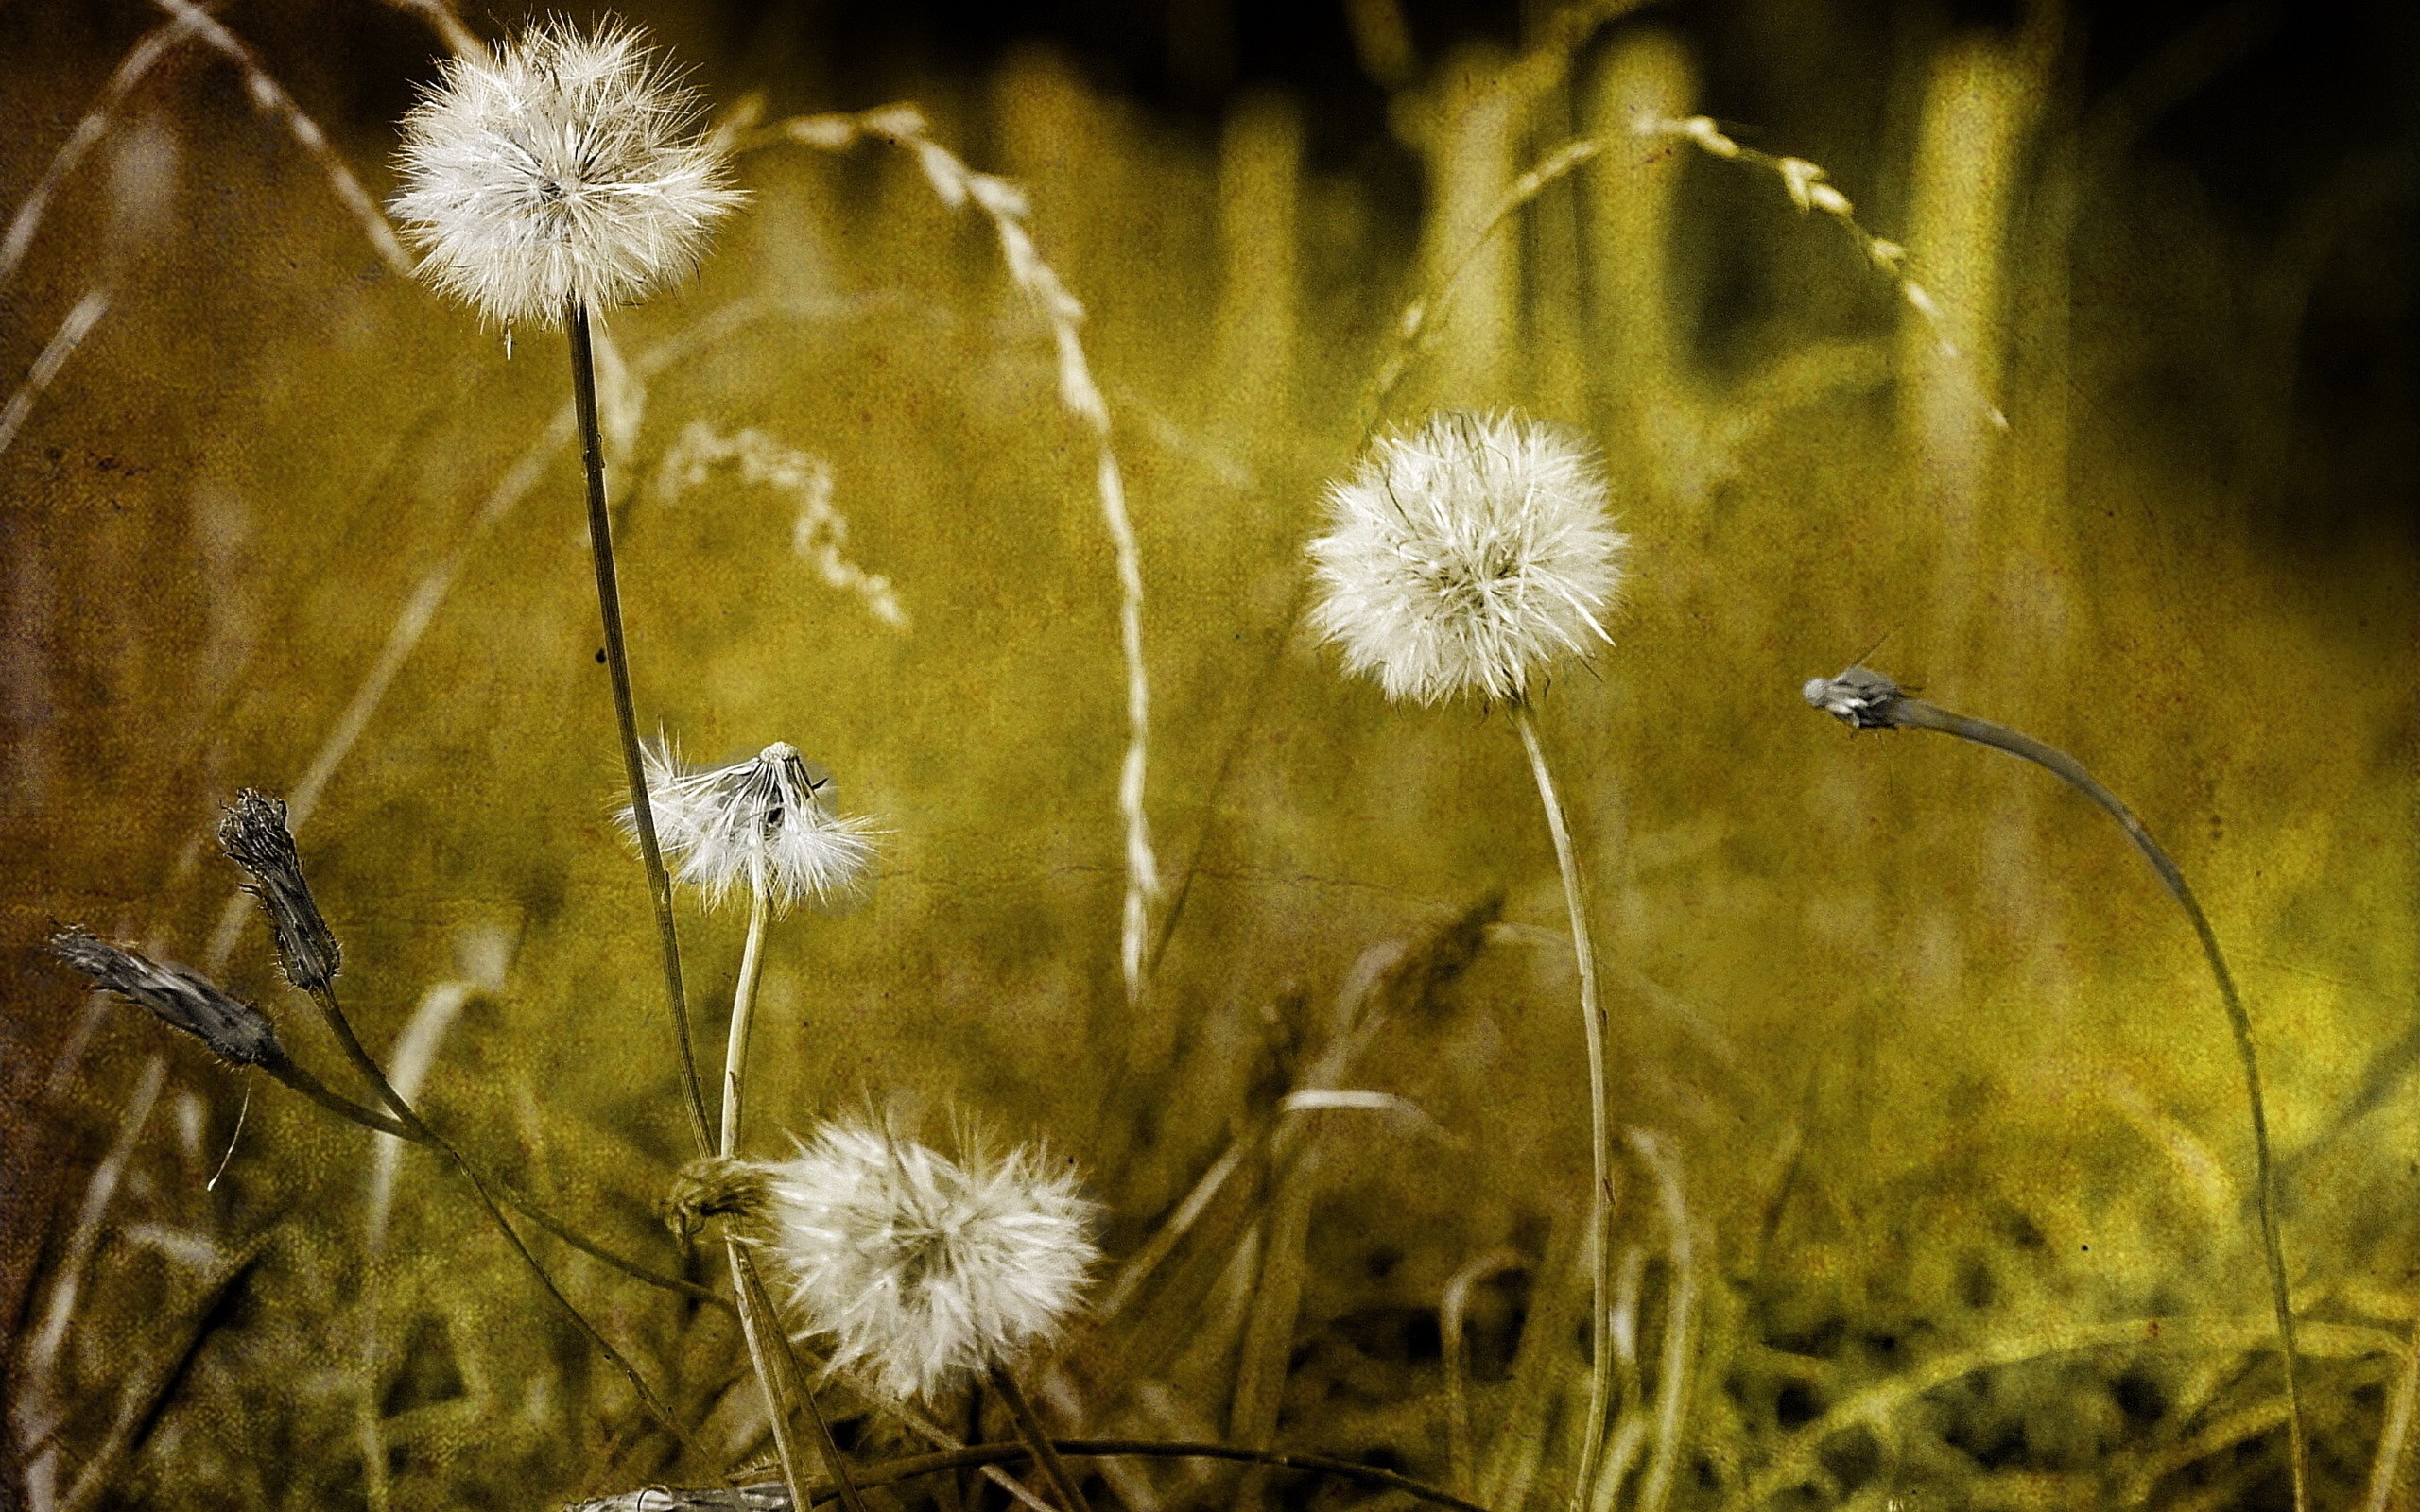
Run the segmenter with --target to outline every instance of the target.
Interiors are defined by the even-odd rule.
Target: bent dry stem
[[[1918,729],[1947,734],[2011,754],[2052,772],[2118,821],[2188,919],[2213,974],[2230,1026],[2245,1083],[2256,1155],[2256,1202],[2284,1373],[2294,1503],[2298,1512],[2308,1512],[2307,1439],[2297,1359],[2295,1323],[2276,1208],[2275,1177],[2262,1085],[2251,1022],[2213,928],[2174,862],[2123,802],[2069,755],[2012,729],[1951,712],[1904,694],[1890,678],[1861,666],[1852,666],[1835,679],[1811,680],[1803,691],[1808,703],[1858,729]]]
[[[663,863],[646,783],[644,763],[636,723],[604,477],[604,460],[589,311],[576,297],[566,309],[576,412],[582,446],[588,520],[600,619],[635,833],[647,873],[662,951],[664,971],[694,1141],[700,1156],[714,1149],[690,1032],[669,876]]]
[[[652,1388],[636,1367],[563,1293],[502,1211],[479,1172],[452,1143],[424,1122],[356,1037],[331,987],[320,986],[309,994],[352,1063],[390,1109],[407,1135],[446,1154],[472,1187],[481,1205],[532,1276],[607,1359],[626,1377],[645,1410],[661,1423],[700,1464],[715,1463]]]
[[[1612,1147],[1605,1064],[1606,1024],[1598,988],[1590,932],[1575,853],[1564,810],[1526,698],[1516,698],[1512,705],[1512,718],[1527,753],[1551,835],[1563,882],[1579,979],[1588,1064],[1592,1130],[1591,1238],[1592,1283],[1590,1391],[1573,1505],[1583,1508],[1588,1504],[1603,1452],[1611,1393],[1613,1333],[1609,1305],[1611,1286]]]

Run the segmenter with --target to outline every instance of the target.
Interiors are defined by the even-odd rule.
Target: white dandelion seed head
[[[760,889],[777,913],[803,902],[828,906],[850,901],[866,885],[880,832],[863,817],[838,815],[832,808],[833,778],[786,742],[776,742],[753,757],[718,767],[686,767],[669,742],[658,742],[645,749],[648,790],[658,843],[676,882],[698,888],[710,907]],[[635,832],[635,816],[627,806],[618,816],[626,832]]]
[[[453,58],[403,121],[398,164],[403,188],[390,204],[396,218],[424,253],[421,272],[428,283],[476,306],[491,322],[561,324],[573,299],[597,309],[632,302],[694,270],[714,225],[740,202],[724,154],[697,132],[701,105],[634,27],[609,20],[592,33],[561,19],[539,24],[489,55]]]
[[[798,1337],[822,1336],[832,1345],[834,1367],[898,1400],[928,1400],[963,1375],[1007,1362],[1054,1336],[1072,1312],[1099,1253],[1089,1233],[1095,1211],[1063,1163],[1027,1147],[997,1156],[978,1150],[959,1164],[924,1145],[856,1124],[834,1123],[801,1143],[793,1160],[769,1167],[772,1249],[786,1268]]]
[[[1617,594],[1627,539],[1611,524],[1605,482],[1591,452],[1557,431],[1516,415],[1449,412],[1379,439],[1351,476],[1328,489],[1329,531],[1309,544],[1319,598],[1310,616],[1315,629],[1341,647],[1348,671],[1375,678],[1391,698],[1434,703],[1462,692],[1509,700],[1525,693],[1532,675],[1559,656],[1583,652],[1592,641],[1607,641],[1600,618]]]

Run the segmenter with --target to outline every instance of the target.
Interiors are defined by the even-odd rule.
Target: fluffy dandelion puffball
[[[632,28],[610,21],[592,33],[555,20],[500,45],[492,55],[454,58],[405,119],[398,165],[403,185],[390,209],[424,254],[421,274],[439,289],[468,301],[493,322],[561,324],[575,299],[596,309],[631,302],[695,268],[713,227],[744,198],[730,185],[726,155],[696,131],[701,105]]]
[[[660,848],[674,868],[675,881],[699,888],[710,906],[759,889],[777,913],[803,902],[825,905],[847,902],[866,886],[879,832],[866,820],[833,812],[831,775],[806,760],[787,742],[775,742],[752,758],[716,767],[685,767],[667,743],[646,750],[648,790]],[[626,806],[619,817],[626,831],[635,829],[634,814]]]
[[[1072,1312],[1098,1253],[1089,1232],[1093,1211],[1063,1166],[1032,1150],[973,1155],[961,1165],[921,1144],[856,1125],[829,1124],[769,1173],[773,1247],[790,1278],[789,1300],[803,1338],[821,1334],[833,1345],[833,1366],[899,1400],[928,1400],[964,1374],[1005,1363],[1054,1334]]]
[[[1465,692],[1498,700],[1518,697],[1545,664],[1606,638],[1599,619],[1618,592],[1626,538],[1611,525],[1605,483],[1591,452],[1564,434],[1516,415],[1443,414],[1379,440],[1349,479],[1331,485],[1327,497],[1330,529],[1309,545],[1319,594],[1310,623],[1341,648],[1349,671],[1376,679],[1390,697],[1433,703]]]

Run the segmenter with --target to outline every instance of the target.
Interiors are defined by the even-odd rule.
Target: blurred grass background
[[[2414,27],[2396,8],[1669,5],[1587,27],[1575,50],[1544,7],[633,5],[719,109],[760,93],[767,117],[915,100],[939,142],[1028,188],[1041,251],[1083,302],[1145,568],[1165,951],[1139,1008],[1118,982],[1116,768],[1125,739],[1112,564],[1084,428],[1059,407],[1048,330],[1003,276],[988,228],[937,199],[906,155],[752,152],[752,205],[692,286],[614,318],[614,480],[642,721],[718,760],[787,739],[892,832],[873,901],[777,930],[759,1029],[753,1139],[872,1105],[1046,1140],[1084,1163],[1115,1261],[1144,1248],[1229,1147],[1242,1171],[1063,1375],[1060,1409],[1086,1427],[1285,1441],[1448,1477],[1437,1308],[1465,1263],[1510,1246],[1512,1264],[1470,1293],[1479,1486],[1492,1505],[1553,1504],[1577,1349],[1569,1320],[1585,1079],[1551,855],[1508,723],[1470,709],[1388,708],[1286,626],[1321,481],[1347,465],[1404,304],[1456,262],[1523,168],[1578,133],[1608,146],[1488,239],[1395,407],[1514,404],[1587,432],[1616,481],[1637,573],[1616,645],[1556,682],[1545,731],[1575,810],[1614,1015],[1636,1277],[1637,1505],[2278,1506],[2284,1497],[2239,1080],[2188,933],[2120,835],[2042,773],[1949,741],[1844,733],[1796,690],[1863,655],[1952,706],[2077,754],[2129,799],[2196,884],[2244,981],[2270,1083],[2310,1369],[2321,1505],[2370,1496],[2419,1303],[2411,286]],[[371,1145],[130,1012],[90,1004],[36,948],[54,919],[219,966],[307,1059],[331,1066],[206,839],[216,807],[243,784],[296,794],[400,625],[424,627],[340,760],[322,771],[300,838],[373,1047],[419,1014],[435,1114],[620,1246],[674,1263],[652,1210],[684,1151],[639,870],[612,828],[618,780],[570,449],[547,427],[565,403],[561,337],[502,340],[387,267],[243,75],[199,43],[165,53],[61,188],[0,297],[0,390],[20,389],[62,318],[97,290],[108,306],[0,452],[8,1006],[1,1322],[9,1330],[11,1489],[34,1505],[535,1505],[724,1468],[674,1463],[441,1172],[407,1152],[381,1208]],[[367,2],[221,12],[376,196],[393,122],[442,45],[422,18]],[[13,208],[159,14],[139,4],[0,7],[0,200]],[[1752,146],[1822,163],[1876,232],[1905,244],[1967,360],[1944,362],[1929,330],[1835,228],[1748,166],[1632,136],[1638,112],[1708,113]],[[673,1379],[735,1463],[758,1448],[729,1330],[554,1256],[606,1326]],[[813,490],[677,464],[752,447],[831,484],[811,541],[890,580],[903,624],[835,586],[798,544]],[[683,916],[703,1057],[737,963],[737,921]],[[2072,1331],[2149,1318],[2253,1322],[2221,1340],[2056,1353]],[[1276,1100],[1305,1078],[1408,1098],[1437,1123]],[[1131,1472],[1137,1505],[1260,1496],[1253,1486]],[[1902,1383],[1908,1400],[1834,1433],[1825,1417]],[[1654,1406],[1685,1408],[1658,1491]]]

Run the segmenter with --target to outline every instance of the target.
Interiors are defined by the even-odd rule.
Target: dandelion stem
[[[724,1238],[744,1341],[763,1397],[784,1485],[788,1489],[794,1506],[804,1503],[804,1486],[785,1400],[776,1387],[763,1335],[764,1323],[752,1292],[743,1239],[732,1233]],[[827,1462],[838,1474],[837,1458]]]
[[[1089,1504],[1012,1372],[1005,1366],[995,1366],[989,1378],[1004,1402],[1045,1479],[1049,1483],[1066,1512],[1090,1512]]]
[[[1572,1505],[1586,1507],[1603,1452],[1614,1352],[1609,1301],[1611,1287],[1612,1147],[1605,1064],[1606,1022],[1598,990],[1592,944],[1578,867],[1564,810],[1526,698],[1516,698],[1512,705],[1512,719],[1526,750],[1554,845],[1564,891],[1580,988],[1588,1062],[1592,1136],[1591,1246],[1593,1251],[1589,1401]]]
[[[509,1220],[474,1165],[447,1140],[423,1121],[357,1039],[332,988],[321,986],[309,994],[358,1073],[368,1081],[412,1137],[443,1152],[463,1175],[487,1213],[537,1281],[597,1349],[627,1378],[644,1409],[660,1422],[699,1463],[714,1463],[631,1363],[562,1291]]]
[[[805,1403],[817,1433],[820,1452],[846,1512],[868,1512],[855,1479],[842,1458],[838,1441],[788,1336],[776,1329],[773,1333],[781,1349],[778,1357],[785,1365],[787,1383]],[[769,1319],[778,1315],[767,1295],[752,1255],[743,1246],[735,1251],[739,1280],[744,1284],[750,1306],[761,1316]]]
[[[763,1335],[772,1314],[766,1307],[741,1237],[728,1233],[725,1243],[744,1340],[766,1408],[783,1477],[796,1505],[803,1502],[803,1482],[785,1398],[775,1381]],[[760,870],[751,888],[751,914],[728,1030],[718,1153],[726,1161],[735,1156],[741,1116],[744,1070],[756,986],[762,966],[762,947],[769,909],[766,884]],[[836,1455],[826,1452],[827,1467],[842,1485],[848,1484]]]
[[[719,1154],[727,1160],[735,1156],[743,1104],[743,1084],[756,988],[762,966],[762,948],[769,906],[762,878],[751,887],[751,911],[728,1030],[721,1108]]]
[[[1809,700],[1859,726],[1929,730],[2003,751],[2049,770],[2117,820],[2161,880],[2192,926],[2213,974],[2233,1035],[2247,1093],[2256,1158],[2256,1200],[2285,1381],[2292,1484],[2297,1512],[2307,1509],[2306,1436],[2297,1362],[2296,1329],[2277,1213],[2276,1184],[2263,1091],[2251,1022],[2212,926],[2175,863],[2122,801],[2068,754],[2004,726],[1953,713],[1902,694],[1891,680],[1863,668],[1853,668],[1839,679],[1808,685]],[[1818,696],[1847,687],[1858,696],[1847,714]]]
[[[589,313],[584,302],[575,297],[567,309],[575,404],[582,445],[588,518],[600,617],[635,834],[647,873],[662,949],[664,971],[695,1143],[701,1155],[714,1149],[690,1032],[670,882],[661,855],[648,792],[634,710],[604,477],[604,459]]]

